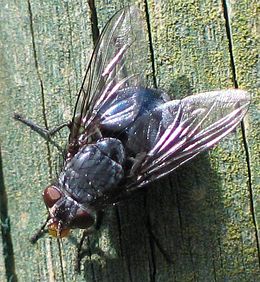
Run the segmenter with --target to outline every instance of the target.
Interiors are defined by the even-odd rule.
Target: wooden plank
[[[5,0],[1,12],[1,51],[1,88],[4,94],[0,96],[2,125],[0,133],[3,144],[4,169],[9,205],[17,275],[20,281],[235,281],[257,281],[258,264],[254,225],[250,208],[251,203],[247,185],[248,177],[244,146],[240,131],[233,135],[210,153],[199,158],[176,172],[172,177],[152,186],[148,192],[107,211],[102,228],[88,240],[84,246],[88,251],[82,262],[82,273],[76,276],[73,268],[75,253],[75,241],[80,232],[74,232],[72,238],[64,240],[60,248],[56,241],[47,236],[32,246],[28,240],[46,216],[40,193],[55,175],[57,152],[42,139],[11,119],[12,111],[21,113],[44,125],[43,96],[47,125],[52,126],[68,119],[73,111],[74,94],[79,88],[91,47],[88,1],[45,1],[40,3],[36,1],[20,2]],[[228,43],[221,1],[191,1],[148,1],[158,85],[177,98],[193,92],[233,86]],[[253,171],[252,183],[257,183],[257,144],[254,140],[257,131],[256,112],[252,111],[246,126],[251,129],[247,133],[250,143]],[[99,25],[103,26],[112,13],[123,5],[122,1],[96,1]],[[242,73],[237,74],[247,89],[252,71],[256,74],[256,67],[248,55],[250,47],[239,51],[240,69],[247,62],[249,67]],[[152,231],[173,262],[168,264],[146,228],[147,214]],[[235,22],[242,31],[252,31],[249,21],[242,25],[238,17]],[[247,19],[254,18],[254,2],[248,8]],[[245,2],[241,0],[232,11],[242,9]],[[57,141],[62,144],[67,133],[65,129]],[[235,42],[238,47],[243,38],[242,34]],[[256,49],[256,42],[253,36],[250,44]]]
[[[260,125],[259,116],[260,101],[259,78],[259,21],[257,12],[259,11],[259,4],[251,1],[235,1],[237,2],[232,2],[227,5],[230,22],[232,29],[232,44],[236,76],[239,87],[246,89],[251,92],[252,101],[248,117],[245,121],[245,126],[246,144],[248,152],[248,168],[250,175],[249,182],[248,195],[251,202],[250,207],[251,220],[252,220],[255,230],[255,236],[252,236],[251,240],[253,240],[257,246],[259,260],[260,258],[259,242],[260,206],[260,200],[259,196],[260,190],[259,173],[260,153],[260,136],[259,131]],[[247,265],[252,266],[251,260],[254,258],[253,249],[250,249],[250,253],[247,257]],[[244,233],[243,241],[249,240],[248,236]]]
[[[4,281],[6,276],[5,264],[4,257],[5,253],[4,252],[4,244],[2,230],[1,231],[0,248],[0,281]],[[3,176],[2,169],[2,161],[1,146],[0,149],[0,196],[0,202],[2,202],[4,186]],[[2,225],[3,209],[1,204],[0,209],[0,216],[1,220],[0,221],[2,227]]]
[[[250,208],[251,201],[248,191],[248,174],[246,162],[246,154],[240,130],[238,132],[224,141],[206,157],[197,160],[176,172],[176,177],[172,179],[173,192],[177,197],[176,213],[179,213],[179,226],[176,230],[176,222],[172,223],[170,232],[166,232],[164,246],[169,242],[175,242],[169,237],[174,233],[176,243],[169,246],[171,256],[175,262],[173,275],[176,281],[254,281],[258,280],[258,249],[255,237],[255,229]],[[230,59],[229,44],[226,32],[222,3],[217,1],[182,1],[170,1],[166,3],[162,1],[152,1],[150,13],[152,21],[155,55],[157,62],[157,77],[159,77],[159,86],[166,87],[176,96],[185,95],[191,88],[196,91],[224,88],[232,86],[232,72]],[[248,10],[248,19],[253,17],[255,6],[253,2]],[[256,65],[253,58],[249,64],[256,73]],[[241,50],[241,54],[248,59],[247,50]],[[160,190],[156,190],[155,195],[151,198],[158,199]],[[163,280],[167,280],[168,272],[159,277]],[[236,1],[234,6],[243,8],[242,0],[239,5]],[[154,221],[158,223],[157,206]],[[256,41],[252,39],[251,43],[256,49]],[[159,270],[164,268],[164,264],[159,264]],[[247,30],[251,28],[243,25],[243,29]],[[161,200],[163,210],[165,201]],[[156,234],[160,235],[162,231],[158,230]],[[155,222],[153,226],[159,226]]]
[[[4,258],[3,254],[3,250],[2,239],[0,242],[0,251],[1,255],[0,260],[0,277],[1,281],[4,281],[6,277],[5,271]]]
[[[69,281],[73,281],[73,262],[75,255],[75,245],[64,242],[65,247],[59,250],[56,240],[51,240],[47,237],[33,246],[28,240],[47,216],[45,208],[41,198],[41,192],[55,176],[55,172],[57,152],[38,136],[12,119],[13,112],[18,112],[43,125],[45,122],[43,114],[45,106],[46,119],[51,127],[67,119],[71,116],[73,108],[71,102],[78,90],[84,73],[89,52],[92,48],[90,37],[90,27],[87,2],[81,1],[75,1],[71,4],[63,1],[40,1],[4,1],[1,11],[1,27],[3,31],[1,35],[2,52],[1,63],[2,68],[1,83],[4,95],[1,95],[1,109],[1,118],[5,122],[1,124],[1,139],[3,139],[3,157],[5,161],[4,171],[7,179],[6,183],[9,202],[9,212],[11,217],[17,275],[20,281],[61,281],[65,276]],[[63,135],[69,134],[64,130]],[[67,260],[62,260],[65,255]]]
[[[8,281],[17,281],[17,276],[16,278],[15,272],[12,241],[11,235],[10,224],[10,219],[8,213],[8,204],[5,186],[4,182],[3,167],[1,148],[0,145],[0,224],[1,222],[0,228],[1,232],[0,249],[1,256],[0,257],[0,281],[4,281],[6,277]]]

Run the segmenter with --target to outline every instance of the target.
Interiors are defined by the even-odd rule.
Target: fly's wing
[[[154,110],[156,114],[161,114],[160,126],[158,128],[165,128],[159,132],[152,147],[149,151],[138,169],[138,173],[137,177],[128,187],[128,189],[135,189],[168,174],[184,163],[193,158],[200,153],[210,148],[216,144],[237,126],[244,116],[248,108],[250,102],[250,98],[247,92],[240,90],[226,90],[218,91],[208,92],[190,96],[180,100],[176,100],[165,103]]]
[[[99,124],[103,122],[107,124],[111,123],[118,124],[114,121],[120,120],[122,126],[127,125],[139,111],[137,97],[133,97],[132,91],[123,91],[130,87],[133,89],[142,83],[142,72],[146,69],[142,66],[146,63],[147,45],[145,41],[144,23],[142,19],[140,11],[135,7],[129,6],[117,12],[107,23],[102,32],[92,55],[77,101],[72,122],[71,133],[69,139],[70,143],[76,142],[80,139],[85,138],[97,131]]]

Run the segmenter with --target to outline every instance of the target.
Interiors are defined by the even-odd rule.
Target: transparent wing
[[[193,158],[200,153],[210,148],[216,144],[237,126],[244,116],[248,108],[250,102],[250,98],[247,92],[240,90],[226,90],[218,91],[208,92],[190,96],[180,100],[170,101],[155,109],[157,115],[161,113],[160,128],[160,134],[157,136],[153,146],[149,151],[138,169],[138,175],[135,181],[127,188],[138,188],[152,181],[168,174],[184,163]]]
[[[129,94],[120,90],[143,84],[144,71],[147,58],[147,45],[145,41],[144,23],[139,10],[135,7],[129,6],[117,12],[109,21],[104,28],[101,34],[93,53],[79,94],[74,113],[69,141],[71,143],[75,142],[82,137],[82,133],[84,133],[85,138],[97,130],[100,119],[99,113],[101,109],[108,108],[111,103],[116,100],[118,93],[120,93],[120,100],[124,101],[124,94]],[[130,97],[126,97],[127,102],[127,107],[118,108],[114,114],[128,116],[134,115],[135,107],[132,105],[135,101]],[[108,115],[113,118],[111,111]],[[104,112],[102,118],[105,118]]]

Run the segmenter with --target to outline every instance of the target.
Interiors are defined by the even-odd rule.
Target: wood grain
[[[259,229],[259,110],[259,91],[257,87],[257,2],[244,0],[228,2],[226,6],[231,34],[229,39],[222,1],[146,1],[152,38],[155,72],[151,69],[149,74],[150,82],[154,76],[159,87],[167,91],[172,97],[179,98],[195,92],[234,87],[234,82],[252,93],[252,105],[243,125],[244,133],[239,129],[216,148],[184,166],[167,178],[152,185],[147,191],[119,205],[108,209],[101,229],[87,240],[84,245],[86,252],[81,265],[81,275],[74,272],[75,248],[81,232],[73,231],[73,236],[60,243],[46,236],[32,246],[28,239],[46,218],[46,212],[41,197],[41,192],[55,176],[58,169],[57,150],[22,125],[12,119],[13,112],[18,112],[45,126],[51,127],[70,119],[77,94],[93,46],[91,33],[90,10],[86,0],[66,1],[17,1],[3,0],[1,12],[0,53],[0,107],[1,129],[0,133],[4,170],[15,262],[15,272],[19,281],[202,281],[259,281]],[[103,26],[113,13],[124,5],[123,1],[99,1],[96,4],[99,27]],[[66,128],[55,140],[65,146],[67,133]],[[145,1],[136,1],[140,6],[145,15]],[[165,251],[171,262],[167,262],[160,248]],[[0,270],[5,265],[0,258]],[[1,270],[0,281],[4,277]],[[234,62],[232,67],[231,50]]]

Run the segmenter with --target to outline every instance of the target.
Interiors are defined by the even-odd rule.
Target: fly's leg
[[[62,148],[55,142],[50,138],[53,136],[63,128],[65,127],[69,127],[70,128],[71,123],[69,122],[64,123],[50,130],[48,130],[38,125],[32,121],[28,119],[27,119],[19,114],[15,113],[14,115],[14,119],[21,122],[26,125],[30,127],[31,129],[37,133],[47,141],[49,142],[56,147],[59,151],[63,152]]]
[[[83,234],[78,245],[77,250],[76,258],[75,271],[79,273],[80,271],[80,266],[81,260],[83,257],[84,253],[82,251],[82,247],[85,240],[93,231],[91,232],[88,230],[84,230]]]
[[[45,140],[50,141],[51,137],[53,136],[64,127],[69,127],[70,129],[70,122],[67,122],[60,125],[50,130],[48,130],[38,125],[32,121],[28,119],[27,119],[19,114],[15,113],[14,115],[14,119],[19,121],[28,126],[34,131],[36,132],[45,139]]]
[[[80,271],[80,265],[81,261],[85,254],[85,253],[82,249],[83,244],[86,238],[95,231],[100,229],[101,223],[102,225],[103,215],[104,215],[103,211],[98,211],[96,220],[96,224],[95,224],[94,228],[90,228],[85,230],[84,231],[77,248],[77,254],[76,258],[75,271],[79,273]]]
[[[100,209],[97,213],[95,227],[96,232],[98,230],[99,230],[102,224],[104,216],[104,212],[101,210]]]
[[[47,219],[44,223],[37,231],[30,239],[30,242],[33,244],[35,244],[39,238],[40,239],[43,235],[45,232],[46,234],[46,230],[45,228],[49,219],[48,217]]]

